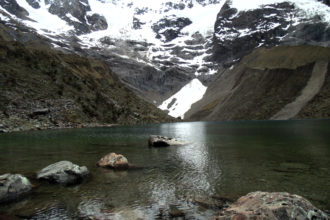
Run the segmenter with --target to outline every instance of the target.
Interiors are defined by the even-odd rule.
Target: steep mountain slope
[[[305,118],[330,118],[329,88],[330,84],[330,73],[328,65],[330,58],[330,48],[315,46],[280,46],[269,49],[260,48],[255,51],[241,60],[238,65],[220,75],[218,79],[209,86],[202,100],[192,105],[192,107],[184,116],[191,120],[253,120],[276,119]]]
[[[190,81],[197,75],[208,75],[216,72],[213,63],[204,60],[207,50],[211,45],[211,37],[213,30],[213,22],[219,9],[223,3],[217,0],[207,1],[203,0],[183,1],[179,0],[145,1],[137,1],[123,0],[119,1],[79,0],[28,0],[13,0],[14,4],[8,4],[0,2],[3,12],[0,18],[9,25],[12,20],[18,21],[33,29],[39,34],[48,38],[54,47],[81,54],[85,54],[110,61],[109,66],[116,71],[122,81],[128,84],[139,95],[149,101],[158,104],[173,94]],[[21,16],[23,10],[25,17]],[[152,85],[165,84],[161,86]]]
[[[123,124],[143,123],[171,121],[171,118],[151,104],[142,100],[124,86],[104,62],[75,55],[63,53],[51,50],[46,46],[34,45],[32,41],[27,45],[12,41],[6,41],[1,36],[0,41],[0,113],[0,131],[39,129],[59,127],[77,127],[92,124],[118,123]]]
[[[118,75],[120,80],[139,96],[147,101],[168,111],[173,116],[178,109],[187,109],[192,103],[203,96],[203,90],[192,93],[188,103],[188,99],[173,99],[179,96],[180,91],[194,82],[199,81],[196,85],[208,86],[214,79],[218,69],[222,72],[234,65],[244,56],[252,52],[255,48],[282,45],[299,45],[306,44],[330,47],[330,9],[328,0],[253,0],[249,1],[233,0],[161,0],[157,1],[147,0],[136,1],[124,0],[0,0],[0,23],[6,26],[11,26],[24,34],[20,36],[16,33],[11,33],[16,36],[16,40],[25,42],[36,37],[41,44],[49,44],[58,50],[96,58],[106,61],[107,65]]]

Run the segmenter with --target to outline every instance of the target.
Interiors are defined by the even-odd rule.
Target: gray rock
[[[151,135],[149,138],[148,143],[149,147],[162,147],[175,146],[179,146],[186,145],[187,143],[183,141],[174,138],[164,137],[166,136]]]
[[[29,180],[25,177],[19,174],[5,174],[0,176],[0,203],[5,203],[14,201],[29,193],[32,189],[32,186]]]
[[[327,215],[323,212],[312,205],[309,201],[304,198],[300,196],[291,194],[284,192],[264,192],[256,191],[258,192],[253,192],[241,197],[237,201],[221,212],[219,217],[213,218],[218,220],[241,219],[257,219],[280,220],[286,219],[287,220],[303,219],[308,220],[316,219],[319,220],[325,220],[329,219]]]
[[[152,29],[163,42],[167,42],[171,41],[176,38],[180,35],[182,29],[192,23],[189,18],[181,17],[176,17],[175,15],[160,19],[159,21],[152,25]]]
[[[27,17],[29,14],[27,10],[23,8],[18,4],[16,0],[7,1],[5,0],[0,0],[0,3],[1,7],[8,11],[10,13],[18,17],[19,18],[23,19],[27,19]]]
[[[104,30],[108,28],[108,25],[106,21],[105,17],[95,13],[96,14],[90,15],[92,16],[87,16],[87,19],[91,26],[93,31]]]
[[[50,109],[48,108],[39,108],[41,109],[36,109],[31,112],[30,116],[33,117],[33,116],[46,115],[49,113],[50,113]]]
[[[26,0],[26,1],[29,5],[35,9],[39,9],[40,7],[39,1],[37,0]]]
[[[42,169],[37,175],[37,179],[41,180],[45,180],[51,183],[56,183],[64,185],[70,185],[80,183],[89,173],[87,167],[83,166],[79,166],[69,161],[62,161],[55,163],[48,166]]]

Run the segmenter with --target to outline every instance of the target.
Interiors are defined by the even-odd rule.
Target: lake
[[[0,134],[0,173],[20,173],[32,179],[32,183],[37,185],[32,194],[25,199],[15,203],[0,206],[0,215],[13,215],[33,219],[85,219],[94,217],[101,219],[160,219],[162,215],[168,218],[168,211],[174,207],[183,211],[188,219],[206,219],[220,212],[215,208],[206,208],[196,203],[196,198],[206,200],[214,196],[230,197],[234,199],[253,191],[284,191],[305,197],[322,210],[330,210],[330,120],[291,120],[289,121],[253,121],[231,122],[194,122],[133,126],[121,126],[106,128],[92,128],[53,130]],[[68,160],[79,165],[87,166],[92,175],[80,185],[69,187],[39,183],[34,179],[35,173],[44,167],[61,160]],[[132,170],[116,172],[96,166],[96,162],[109,152],[120,153],[127,157],[130,162],[138,167]],[[159,148],[148,148],[147,139],[152,133],[181,139],[190,142],[186,146]]]

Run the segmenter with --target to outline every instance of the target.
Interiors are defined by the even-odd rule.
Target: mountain
[[[219,120],[223,121],[230,120],[283,120],[295,118],[330,118],[330,71],[329,67],[330,57],[330,48],[317,46],[305,45],[303,46],[280,46],[269,49],[259,48],[243,58],[234,68],[227,70],[216,79],[208,88],[203,98],[199,101],[192,105],[192,108],[184,115],[191,120]]]
[[[330,9],[328,0],[253,0],[243,2],[239,0],[162,0],[156,1],[146,0],[142,1],[120,0],[0,0],[0,23],[15,30],[10,33],[16,40],[24,43],[33,40],[65,53],[72,53],[82,56],[103,60],[117,75],[122,82],[141,98],[163,109],[168,110],[169,114],[176,117],[183,117],[183,113],[190,108],[191,104],[202,98],[206,89],[201,89],[210,86],[224,72],[238,64],[241,59],[256,49],[262,47],[269,48],[280,45],[311,45],[329,47],[330,37]],[[194,91],[190,93],[189,99],[179,98],[187,90]]]
[[[207,50],[211,45],[211,38],[213,30],[213,23],[220,6],[220,1],[205,1],[201,0],[195,1],[182,1],[178,0],[172,1],[124,1],[78,0],[12,0],[13,4],[6,4],[6,0],[0,3],[2,10],[1,20],[6,25],[13,25],[13,21],[18,22],[37,34],[45,37],[54,48],[102,59],[106,61],[113,70],[117,73],[121,80],[140,96],[153,103],[158,105],[198,75],[208,75],[216,72],[216,68],[213,68],[213,63],[204,60]]]
[[[108,124],[127,124],[161,122],[174,121],[169,116],[151,104],[139,98],[122,84],[118,78],[106,64],[102,61],[71,54],[64,53],[50,49],[47,45],[42,45],[38,42],[30,41],[28,45],[15,41],[8,41],[11,36],[5,34],[8,27],[0,26],[1,31],[0,38],[0,85],[0,132],[36,129],[93,126]]]
[[[213,51],[211,59],[216,62],[225,67],[229,67],[234,64],[244,56],[252,52],[255,48],[264,47],[273,47],[279,45],[317,45],[326,47],[330,47],[330,29],[329,25],[330,19],[330,8],[316,1],[300,1],[267,1],[275,3],[261,5],[239,4],[238,2],[227,1],[218,14],[216,19],[213,40]]]

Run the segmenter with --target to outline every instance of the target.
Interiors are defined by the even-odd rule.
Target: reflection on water
[[[217,165],[219,163],[212,164],[213,160],[211,160],[205,141],[207,136],[205,127],[207,123],[194,122],[196,123],[187,123],[165,124],[161,125],[161,133],[180,138],[190,143],[190,144],[184,147],[179,147],[175,149],[175,156],[177,161],[181,163],[182,170],[177,177],[183,186],[181,190],[188,189],[195,189],[189,194],[211,194],[215,192],[215,185],[209,182],[217,181],[221,174],[221,171]],[[210,169],[213,172],[209,172]]]
[[[53,185],[41,184],[30,197],[20,202],[0,207],[0,214],[13,214],[35,219],[70,219],[79,217],[83,218],[118,219],[153,219],[162,215],[166,217],[171,206],[175,206],[186,213],[186,218],[203,219],[216,215],[218,210],[205,210],[193,202],[194,198],[208,198],[216,194],[234,198],[252,191],[286,191],[304,196],[322,209],[330,209],[330,192],[324,190],[330,188],[330,121],[324,120],[303,121],[207,123],[202,122],[165,124],[145,126],[61,130],[4,134],[0,134],[0,172],[21,173],[30,177],[35,184],[34,173],[51,163],[61,160],[69,160],[80,165],[86,165],[92,173],[91,177],[81,185],[67,188]],[[139,169],[120,172],[95,167],[96,161],[109,152],[122,153]],[[186,146],[162,148],[147,148],[147,140],[150,133],[179,138],[190,143]]]

